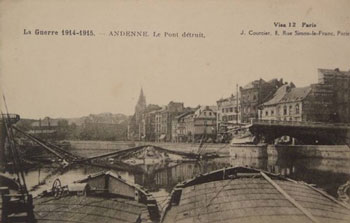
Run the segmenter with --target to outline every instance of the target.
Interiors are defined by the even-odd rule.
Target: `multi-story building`
[[[147,106],[145,111],[143,114],[141,124],[142,125],[141,132],[141,139],[144,141],[155,141],[156,137],[156,118],[157,110],[158,112],[161,108],[160,106],[151,104]]]
[[[241,121],[244,123],[248,123],[252,119],[258,118],[258,106],[263,103],[269,100],[273,95],[278,88],[283,85],[283,80],[273,79],[267,82],[262,79],[256,80],[251,82],[245,86],[240,88],[241,100],[240,99],[241,107]]]
[[[229,127],[232,127],[241,123],[240,102],[239,95],[238,97],[233,95],[229,96],[231,97],[221,99],[217,101],[217,129],[218,133],[222,133],[226,132]]]
[[[331,121],[332,113],[332,96],[333,94],[328,87],[322,84],[313,84],[307,87],[297,88],[291,84],[285,84],[277,90],[271,99],[260,106],[259,118],[266,120],[295,121],[323,122],[327,122]]]
[[[337,68],[333,70],[331,69],[318,69],[318,79],[319,83],[329,87],[333,92],[333,107],[334,109],[332,117],[332,121],[337,122],[350,123],[350,71],[341,71]]]
[[[179,102],[175,102],[171,101],[168,105],[156,112],[155,117],[155,124],[156,128],[155,129],[155,133],[156,141],[166,141],[168,142],[172,140],[172,122],[175,117],[185,111],[184,104],[185,103]]]
[[[155,141],[163,141],[165,140],[166,132],[163,128],[162,130],[162,113],[166,110],[166,106],[164,106],[159,110],[155,111]]]
[[[278,89],[270,100],[262,104],[261,109],[259,113],[259,118],[266,120],[274,120],[295,121],[302,121],[303,117],[303,104],[306,98],[309,94],[311,90],[311,87],[297,88],[288,84],[285,84]]]
[[[337,122],[350,123],[350,71],[341,71],[338,69],[318,69],[318,83],[312,84],[308,87],[302,88],[292,88],[285,86],[281,87],[276,93],[273,99],[263,104],[260,117],[264,119],[272,119],[294,121],[327,122]]]
[[[43,139],[48,139],[52,140],[65,138],[61,136],[65,134],[62,133],[67,129],[62,128],[68,126],[68,121],[63,119],[51,119],[50,117],[46,117],[43,119],[39,119],[39,120],[32,123],[31,122],[30,128],[31,129],[27,131],[27,133],[32,134],[39,137]]]
[[[179,126],[182,130],[178,129],[186,136],[187,141],[195,142],[199,142],[201,139],[214,141],[216,138],[216,121],[217,117],[216,115],[217,111],[216,110],[216,106],[201,106],[194,112],[188,113],[180,118],[180,123],[183,123]]]
[[[188,121],[190,116],[190,118],[193,117],[194,111],[187,111],[189,112],[185,112],[175,117],[172,121],[172,142],[188,142],[188,136],[189,124],[190,123],[186,122],[185,121],[186,116]]]

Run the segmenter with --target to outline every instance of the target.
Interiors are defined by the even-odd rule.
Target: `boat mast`
[[[238,105],[239,101],[238,96],[239,98],[238,91],[238,84],[236,84],[236,107],[235,111],[236,115],[236,123],[238,126]]]

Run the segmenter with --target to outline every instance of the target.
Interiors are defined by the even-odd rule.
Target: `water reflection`
[[[247,166],[264,170],[289,177],[295,180],[302,181],[316,185],[332,195],[337,196],[337,191],[338,187],[350,179],[350,162],[343,160],[309,159],[284,159],[273,157],[267,159],[239,158],[234,159],[230,158],[220,158],[209,160],[205,160],[194,162],[174,163],[167,163],[152,165],[139,165],[145,172],[142,174],[135,174],[125,171],[114,171],[129,181],[143,186],[159,198],[164,198],[171,190],[178,183],[204,173],[230,166]],[[51,188],[53,182],[56,178],[60,178],[62,184],[69,184],[88,175],[105,170],[102,168],[87,166],[76,166],[68,170],[59,170],[51,168],[40,168],[26,172],[26,179],[28,187],[32,188],[40,182],[42,185],[35,187],[34,195]]]
[[[150,167],[143,167],[147,170],[145,174],[139,175],[135,175],[135,182],[146,187],[153,192],[163,189],[169,193],[177,183],[194,177],[199,174],[208,172],[225,167],[234,166],[246,166],[266,170],[270,172],[282,175],[298,181],[302,181],[313,184],[331,194],[337,196],[336,192],[339,186],[345,183],[350,179],[350,163],[345,160],[306,159],[280,159],[274,157],[267,159],[248,159],[240,158],[236,159],[226,158],[221,158],[205,161],[187,163],[183,163],[173,166],[167,168],[157,169]]]

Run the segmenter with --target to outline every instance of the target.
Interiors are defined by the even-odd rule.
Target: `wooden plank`
[[[344,203],[341,202],[337,200],[331,196],[321,190],[320,190],[309,185],[305,183],[304,185],[305,185],[310,188],[319,193],[327,198],[347,209],[350,210],[350,207]]]
[[[302,206],[295,200],[286,192],[276,183],[269,177],[264,173],[262,172],[259,173],[272,185],[288,200],[296,207],[301,211],[311,220],[316,223],[319,223],[319,221],[307,210]]]

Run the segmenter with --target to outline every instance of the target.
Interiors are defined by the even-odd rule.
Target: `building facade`
[[[342,71],[337,68],[333,70],[331,69],[318,69],[318,78],[319,84],[325,85],[333,91],[333,106],[334,110],[332,116],[332,121],[337,122],[350,123],[350,71]]]
[[[298,88],[286,84],[279,88],[275,93],[272,99],[262,104],[259,108],[261,108],[259,114],[260,119],[268,120],[291,121],[304,121],[305,117],[304,107],[307,97],[310,93],[312,87]]]
[[[141,122],[142,127],[141,130],[141,137],[142,141],[155,141],[156,137],[156,118],[157,110],[158,112],[161,108],[160,106],[152,104],[151,104],[147,106],[145,111],[143,114]]]
[[[333,123],[337,122],[348,123],[350,122],[350,71],[341,71],[338,69],[318,69],[318,83],[309,86],[304,88],[293,88],[293,86],[284,85],[277,90],[272,99],[262,104],[260,108],[259,118],[267,120],[301,121],[318,122],[328,122]]]
[[[181,123],[182,121],[180,133],[182,131],[186,138],[188,142],[200,142],[202,139],[206,141],[215,141],[217,133],[216,129],[217,115],[216,106],[201,106],[193,113],[189,113],[180,118]]]
[[[259,118],[265,120],[292,121],[322,122],[332,122],[332,117],[333,104],[332,100],[333,94],[329,87],[322,84],[313,84],[307,87],[297,88],[293,85],[289,84],[285,84],[277,90],[272,98],[268,101],[259,106]]]
[[[227,132],[228,128],[241,124],[240,99],[239,97],[232,95],[230,97],[221,99],[217,101],[217,129],[218,133],[223,133]]]
[[[190,129],[193,123],[193,117],[194,111],[188,111],[175,117],[172,122],[172,142],[188,142],[191,137],[188,132],[192,130]],[[186,119],[186,123],[185,121]]]
[[[155,135],[156,141],[163,141],[168,142],[172,141],[172,126],[174,118],[185,111],[184,104],[185,103],[179,102],[174,102],[172,101],[168,103],[168,105],[163,107],[163,108],[156,112],[155,117]]]
[[[240,99],[241,107],[241,121],[244,123],[248,123],[252,119],[258,118],[259,112],[258,106],[272,98],[274,94],[279,87],[283,85],[283,80],[273,79],[267,82],[262,79],[256,80],[251,82],[245,86],[240,88],[241,100]]]

